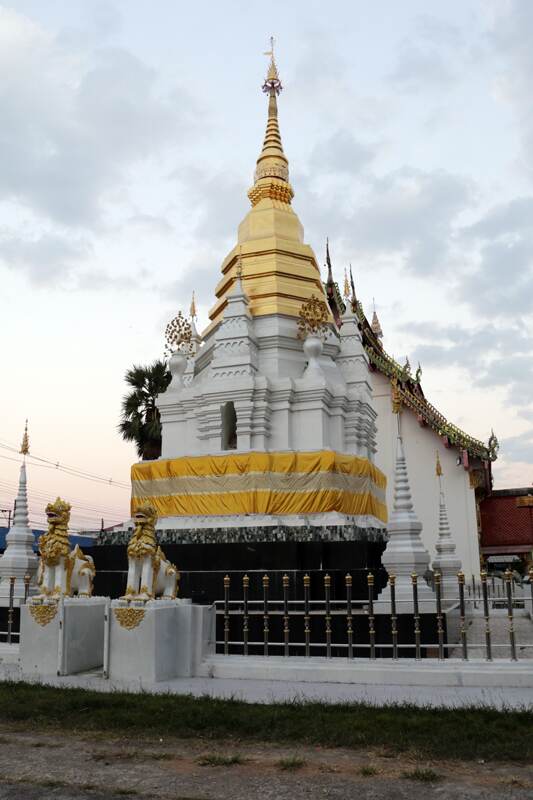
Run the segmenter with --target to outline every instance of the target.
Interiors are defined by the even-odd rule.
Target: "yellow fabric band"
[[[320,451],[309,453],[293,452],[273,453],[231,453],[214,456],[186,457],[135,464],[132,468],[132,513],[144,502],[149,501],[156,507],[159,516],[174,516],[256,514],[307,514],[333,511],[354,516],[372,515],[384,523],[388,520],[385,499],[386,478],[372,463],[365,459],[329,451]]]

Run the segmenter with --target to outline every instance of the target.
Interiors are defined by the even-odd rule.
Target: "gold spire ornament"
[[[440,460],[439,452],[437,450],[436,455],[436,476],[440,478],[443,474],[442,468]]]
[[[180,310],[177,315],[168,324],[165,331],[165,338],[166,342],[165,355],[172,356],[175,352],[179,352],[187,354],[191,352],[192,327],[188,320],[183,316]]]
[[[28,420],[26,419],[24,432],[21,445],[21,448],[19,452],[25,456],[29,454],[29,447],[28,424]]]
[[[298,338],[303,339],[310,335],[323,337],[327,334],[329,317],[327,304],[324,300],[312,295],[310,299],[302,303],[299,314],[298,331]]]

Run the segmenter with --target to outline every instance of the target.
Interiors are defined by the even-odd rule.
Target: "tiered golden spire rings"
[[[329,317],[328,310],[326,302],[313,294],[309,299],[302,304],[299,312],[298,333],[298,338],[305,339],[308,335],[323,336],[327,333]]]
[[[29,447],[28,424],[28,420],[26,419],[24,432],[21,445],[20,453],[25,456],[29,454]]]
[[[165,330],[165,337],[166,343],[165,354],[170,356],[175,352],[189,353],[191,349],[192,328],[188,320],[183,316],[180,310],[177,316],[170,321]]]

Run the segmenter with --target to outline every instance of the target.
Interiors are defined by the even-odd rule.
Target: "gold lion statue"
[[[75,594],[88,597],[92,595],[95,570],[93,559],[89,556],[84,555],[78,544],[71,552],[68,536],[68,528],[70,517],[71,505],[67,502],[58,497],[54,502],[47,505],[45,511],[48,522],[48,532],[42,535],[39,541],[40,560],[37,578],[40,592],[34,599],[57,598],[61,596],[71,597]]]
[[[128,575],[126,592],[122,599],[129,600],[148,600],[161,597],[168,599],[175,599],[179,577],[178,569],[167,560],[162,550],[157,544],[155,530],[157,515],[155,508],[149,503],[145,503],[139,507],[134,515],[135,527],[127,548],[128,556]]]

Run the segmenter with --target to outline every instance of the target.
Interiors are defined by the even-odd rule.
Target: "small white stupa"
[[[448,519],[444,492],[442,486],[442,469],[438,452],[437,451],[436,473],[439,483],[439,520],[438,539],[436,545],[437,555],[432,564],[433,570],[441,575],[442,599],[447,602],[458,599],[458,583],[457,574],[462,568],[461,560],[456,556],[456,545],[452,537]]]
[[[425,581],[425,573],[429,570],[430,556],[421,539],[422,524],[415,513],[412,500],[406,460],[401,436],[398,432],[394,480],[394,505],[387,527],[389,539],[382,557],[382,563],[389,574],[396,577],[396,591],[397,613],[413,613],[413,574],[417,575],[419,610],[423,612],[435,612],[435,594]],[[382,603],[386,603],[390,608],[390,585],[388,584],[379,596],[379,611],[385,610]]]
[[[29,440],[26,421],[25,429],[20,452],[23,456],[23,462],[20,469],[19,486],[15,509],[13,525],[6,537],[6,549],[0,560],[0,606],[8,606],[10,596],[10,578],[15,576],[14,593],[14,605],[18,606],[25,598],[25,586],[24,579],[26,575],[30,575],[31,579],[29,594],[35,594],[37,590],[35,582],[35,577],[38,565],[38,556],[33,552],[34,537],[29,524],[25,457],[29,452]]]

